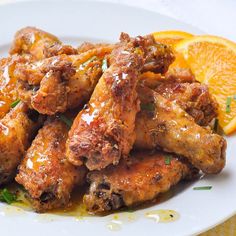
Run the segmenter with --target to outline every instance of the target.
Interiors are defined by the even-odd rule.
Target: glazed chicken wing
[[[63,54],[71,55],[72,54],[77,54],[77,50],[72,47],[68,45],[63,45],[57,37],[53,35],[42,30],[38,29],[34,27],[27,27],[18,31],[15,35],[15,37],[11,47],[10,52],[9,50],[10,55],[17,54],[22,55],[26,54],[30,54],[34,60],[39,60],[53,56]]]
[[[28,197],[32,203],[33,207],[39,212],[43,212],[47,210],[65,206],[68,204],[72,190],[76,185],[80,185],[84,183],[86,170],[84,167],[75,167],[68,162],[65,156],[65,147],[68,131],[66,124],[59,120],[48,119],[45,123],[42,129],[40,129],[38,134],[34,140],[31,146],[28,150],[19,168],[19,172],[16,178],[17,182],[24,186],[24,187],[28,193]]]
[[[83,162],[91,170],[103,168],[110,164],[117,164],[121,156],[127,156],[133,145],[135,138],[134,127],[136,114],[139,109],[139,104],[136,91],[136,85],[138,81],[138,77],[142,71],[147,69],[157,72],[165,72],[169,65],[173,60],[172,52],[168,48],[161,45],[156,45],[151,36],[145,38],[139,37],[131,40],[128,35],[122,34],[120,43],[116,45],[110,56],[110,67],[104,73],[100,79],[90,99],[89,103],[77,116],[69,133],[69,137],[67,143],[67,156],[69,161],[75,165],[81,165]]]
[[[53,115],[58,112],[63,112],[81,105],[87,102],[98,80],[102,74],[102,62],[105,55],[111,52],[110,46],[103,46],[93,49],[92,49],[79,55],[62,55],[49,58],[36,62],[28,64],[18,64],[14,72],[14,75],[17,80],[18,85],[19,97],[32,108],[43,114]]]
[[[214,134],[208,129],[202,127],[196,124],[191,116],[188,115],[180,106],[148,88],[143,87],[139,87],[138,91],[142,109],[140,113],[137,115],[136,126],[136,136],[137,136],[135,144],[136,148],[141,149],[146,149],[161,148],[166,151],[176,153],[185,157],[196,167],[203,171],[204,173],[215,174],[221,171],[225,164],[225,158],[226,142],[224,138],[218,134]]]
[[[29,147],[30,143],[36,132],[41,123],[40,119],[37,114],[33,111],[29,110],[25,104],[19,103],[16,107],[11,110],[5,117],[0,120],[0,185],[12,180],[16,172],[16,168],[20,163],[23,157],[24,153],[27,149]]]
[[[122,159],[117,166],[110,166],[100,171],[93,171],[88,174],[88,180],[90,184],[89,192],[84,196],[84,202],[88,210],[93,213],[100,213],[118,209],[124,207],[134,206],[153,199],[161,193],[168,191],[170,187],[176,184],[181,180],[185,178],[192,178],[199,172],[189,164],[176,156],[171,154],[165,154],[161,152],[157,152],[154,154],[149,154],[140,152],[132,155],[127,159]],[[166,164],[166,155],[168,155],[170,162]]]

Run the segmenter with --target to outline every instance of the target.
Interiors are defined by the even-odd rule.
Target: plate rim
[[[158,11],[150,10],[137,6],[135,6],[118,2],[101,1],[87,0],[59,0],[55,1],[51,0],[35,0],[37,1],[29,0],[22,0],[15,2],[17,1],[12,0],[8,0],[4,2],[0,2],[0,8],[5,7],[3,6],[13,5],[11,6],[26,4],[42,3],[43,4],[48,2],[65,3],[69,3],[67,4],[74,3],[93,3],[106,5],[119,6],[129,8],[136,9],[148,12],[159,15],[181,24],[197,30],[198,31],[204,33],[202,34],[207,33],[198,27],[190,24],[178,19],[159,13]],[[202,228],[196,232],[196,230],[191,233],[193,235],[202,233],[207,231],[226,221],[236,214],[236,207],[234,210],[232,207],[232,211],[231,214],[228,214],[223,217],[216,222],[206,227]]]

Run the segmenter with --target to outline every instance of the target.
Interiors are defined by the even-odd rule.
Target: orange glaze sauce
[[[104,226],[109,230],[114,231],[118,231],[122,229],[125,225],[137,221],[140,217],[144,217],[153,221],[156,223],[170,223],[175,221],[180,218],[180,214],[173,210],[167,209],[163,209],[149,210],[145,211],[143,215],[136,214],[135,210],[145,209],[151,207],[167,200],[173,196],[175,191],[175,186],[173,189],[165,193],[159,195],[159,197],[151,201],[134,208],[127,208],[116,211],[110,212],[99,216],[108,216],[107,221]],[[85,219],[83,218],[93,217],[86,209],[85,205],[83,203],[83,197],[88,186],[84,186],[77,189],[73,191],[71,201],[69,205],[61,209],[56,209],[46,212],[46,214],[39,214],[40,219],[48,221],[54,216],[58,215],[59,216],[71,217],[78,221]],[[12,204],[15,208],[10,208],[12,207],[7,205],[3,210],[6,215],[19,215],[24,213],[24,211],[33,211],[30,203],[27,199],[24,191],[20,185],[14,182],[6,186],[10,191],[16,193],[18,201]]]
[[[17,90],[16,92],[15,87],[16,79],[12,76],[15,65],[15,62],[9,58],[4,58],[0,60],[0,118],[3,118],[8,111],[9,111],[11,107],[11,103],[17,100]]]
[[[85,193],[86,189],[85,185],[84,187],[79,187],[79,188],[74,190],[72,194],[71,201],[69,205],[68,206],[61,209],[57,209],[51,210],[47,213],[50,213],[63,216],[71,216],[76,218],[76,220],[80,220],[84,218],[82,217],[87,217],[91,216],[86,209],[85,205],[83,203],[83,197]]]
[[[38,172],[40,168],[47,165],[49,161],[48,159],[47,150],[47,149],[49,145],[47,142],[47,140],[46,138],[42,144],[41,142],[41,150],[44,150],[44,152],[38,151],[40,150],[32,151],[31,151],[26,162],[26,167],[33,170],[33,171]],[[45,152],[45,156],[44,154]]]

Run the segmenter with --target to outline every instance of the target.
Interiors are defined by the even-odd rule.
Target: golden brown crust
[[[135,144],[136,148],[143,149],[161,148],[166,151],[173,152],[184,156],[196,167],[203,171],[204,173],[215,174],[221,171],[225,164],[225,158],[226,142],[224,138],[217,134],[214,134],[208,129],[201,127],[195,123],[192,117],[190,116],[175,103],[166,99],[157,93],[147,88],[139,87],[139,97],[141,101],[141,104],[152,104],[152,110],[147,110],[143,109],[137,116],[136,125],[136,136],[137,136]]]
[[[94,91],[87,107],[81,111],[74,121],[73,125],[69,133],[69,138],[67,142],[67,154],[69,161],[76,165],[81,165],[84,156],[86,159],[86,166],[90,169],[101,169],[112,163],[117,164],[120,158],[121,154],[127,155],[131,149],[134,139],[134,133],[133,135],[135,117],[138,110],[137,96],[136,91],[137,76],[142,67],[143,61],[142,55],[135,52],[134,42],[123,42],[114,49],[110,57],[110,66],[105,72],[99,81]]]
[[[2,58],[0,61],[0,118],[3,118],[9,111],[11,107],[11,103],[17,100],[18,98],[18,92],[16,86],[16,79],[14,76],[14,72],[15,68],[18,63],[25,63],[30,61],[32,57],[28,56],[23,56],[13,55],[15,56],[10,56],[6,58]]]
[[[167,99],[171,101],[175,102],[183,109],[194,118],[195,122],[202,126],[207,126],[213,119],[217,117],[218,105],[214,97],[211,95],[207,86],[196,81],[194,77],[191,72],[187,69],[179,69],[175,68],[170,71],[168,71],[165,75],[157,74],[150,72],[143,73],[140,77],[140,84],[154,90],[161,95]]]
[[[213,119],[217,117],[218,105],[215,99],[211,95],[207,86],[196,82],[192,83],[165,82],[156,87],[155,91],[167,99],[171,101],[175,102],[184,110],[193,117],[196,123],[202,126],[207,126]]]
[[[31,146],[28,150],[19,168],[19,173],[16,178],[16,181],[24,186],[28,193],[28,196],[33,205],[36,210],[42,212],[47,210],[65,206],[69,203],[71,193],[74,186],[83,184],[86,171],[84,167],[75,167],[68,162],[65,156],[65,147],[68,131],[68,127],[61,121],[52,119],[52,120],[49,119],[39,131]]]
[[[116,166],[110,166],[103,170],[99,171],[93,171],[88,174],[88,180],[90,183],[90,188],[88,193],[84,197],[84,202],[88,210],[93,213],[100,213],[118,209],[124,207],[137,205],[153,199],[161,193],[169,190],[171,186],[175,185],[181,180],[188,176],[194,176],[199,172],[188,164],[180,160],[177,156],[160,152],[156,152],[155,154],[148,154],[144,152],[140,152],[132,155],[128,159],[124,159]],[[165,160],[167,154],[170,159],[170,163],[166,165]]]
[[[29,146],[31,141],[34,136],[37,129],[41,123],[37,116],[32,118],[32,114],[25,104],[19,103],[16,107],[9,112],[4,118],[0,120],[0,184],[2,184],[12,180],[16,172],[16,169],[22,159],[25,152]]]
[[[108,164],[117,164],[121,156],[127,156],[132,147],[135,137],[134,130],[134,126],[136,114],[139,109],[139,105],[136,92],[136,85],[138,81],[138,77],[143,69],[147,67],[154,71],[165,72],[166,68],[173,60],[172,54],[167,47],[164,53],[162,47],[159,54],[158,49],[161,45],[156,45],[153,38],[150,35],[145,38],[138,36],[132,40],[127,34],[121,33],[121,42],[114,47],[109,59],[110,66],[105,72],[99,81],[96,87],[87,107],[78,114],[69,133],[69,137],[67,143],[67,152],[68,160],[76,165],[80,165],[84,162],[90,170],[105,168]]]
[[[105,55],[110,52],[110,46],[103,46],[103,47],[92,49],[82,54],[70,56],[66,55],[62,55],[49,58],[37,62],[26,64],[18,64],[14,71],[14,75],[18,82],[19,97],[31,107],[43,114],[53,115],[58,112],[63,112],[81,105],[87,102],[98,80],[102,74],[102,61]]]

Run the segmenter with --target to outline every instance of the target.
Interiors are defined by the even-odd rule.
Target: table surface
[[[201,0],[193,0],[189,1],[185,0],[106,0],[106,1],[125,4],[128,5],[135,6],[150,10],[155,11],[168,16],[195,26],[209,34],[225,37],[231,40],[236,41],[236,32],[233,28],[233,22],[236,22],[236,16],[235,12],[236,8],[236,0],[207,0],[209,1]],[[228,220],[224,223],[212,229],[205,233],[201,234],[201,236],[213,236],[217,235],[224,236],[236,236],[236,215]],[[21,0],[0,0],[0,5],[10,2],[23,1]],[[105,1],[103,0],[96,0],[99,1]]]

